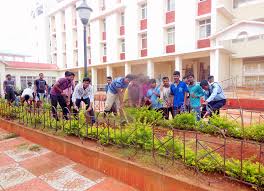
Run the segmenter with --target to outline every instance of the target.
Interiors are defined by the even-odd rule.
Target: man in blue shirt
[[[124,118],[123,103],[124,94],[125,90],[128,86],[129,83],[135,78],[134,75],[129,74],[125,77],[119,77],[112,81],[113,82],[109,85],[106,98],[105,108],[104,111],[106,116],[106,113],[110,113],[112,107],[115,102],[117,108],[119,108],[119,110],[122,122],[123,123],[125,122]]]
[[[110,84],[111,86],[112,81],[112,77],[110,76],[108,76],[107,79],[107,84],[105,86],[105,90],[106,94],[107,94]],[[111,112],[115,115],[117,115],[117,111],[116,104],[114,103],[110,111],[111,114]]]
[[[196,83],[194,79],[194,75],[189,73],[188,78],[189,83],[188,88],[190,96],[190,105],[191,111],[195,113],[197,121],[199,121],[201,118],[201,97],[205,96],[204,95],[204,93],[200,85]]]
[[[226,98],[225,96],[222,88],[218,83],[214,82],[213,81],[211,85],[209,85],[208,81],[204,80],[201,81],[200,85],[206,93],[207,91],[206,98],[205,103],[203,104],[207,106],[207,110],[205,115],[203,116],[206,117],[212,115],[212,113],[215,113],[219,115],[220,111],[220,107],[221,109],[226,103]]]
[[[159,101],[160,94],[160,90],[158,86],[157,88],[156,81],[155,79],[151,79],[150,81],[151,87],[147,92],[147,97],[149,100],[151,104],[151,109],[153,109],[157,110],[161,109],[162,106],[160,102]]]
[[[182,108],[185,107],[186,103],[187,94],[188,90],[186,83],[180,81],[180,72],[178,71],[174,71],[173,75],[174,83],[170,85],[171,94],[173,97],[173,110],[174,116],[173,116],[174,118],[176,114],[179,114]]]

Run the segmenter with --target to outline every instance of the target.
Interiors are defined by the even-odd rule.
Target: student
[[[165,119],[169,119],[169,115],[170,111],[173,117],[173,115],[172,102],[170,88],[169,78],[167,77],[163,77],[162,80],[163,83],[160,87],[160,98],[162,102],[162,105],[163,115]]]
[[[106,114],[111,112],[111,109],[114,103],[116,104],[117,108],[119,108],[119,110],[121,118],[121,122],[122,124],[126,123],[126,122],[123,109],[124,105],[124,103],[123,102],[125,89],[127,88],[129,83],[135,78],[133,75],[129,74],[125,77],[119,77],[112,81],[112,82],[109,87],[107,94],[105,106],[105,110],[104,111],[106,117]]]
[[[204,103],[207,107],[206,113],[205,113],[204,117],[210,116],[213,114],[211,113],[216,113],[218,115],[220,114],[220,110],[226,103],[226,98],[224,94],[223,90],[219,84],[215,82],[210,86],[208,82],[209,81],[203,80],[202,81],[200,84],[200,85],[203,89],[203,90],[208,92],[208,94],[206,94],[206,99]]]
[[[141,95],[140,90],[141,87],[140,86],[139,79],[137,78],[133,80],[129,83],[127,90],[128,96],[128,102],[130,107],[140,107],[141,100],[140,100],[141,98],[140,93]]]
[[[155,79],[151,79],[150,82],[150,88],[147,92],[147,97],[149,100],[151,104],[150,106],[152,110],[153,109],[154,109],[158,111],[161,110],[162,106],[162,105],[159,100],[160,96],[160,91],[159,87],[157,87],[156,81]]]
[[[186,101],[186,105],[185,105],[187,113],[188,111],[189,113],[191,109],[190,108],[190,96],[189,92],[185,93],[187,94]],[[183,77],[183,82],[185,82],[188,88],[189,83],[188,76],[189,75]]]
[[[67,72],[69,73],[66,73],[64,78],[60,78],[53,86],[51,89],[51,101],[53,117],[55,117],[57,121],[58,120],[57,111],[57,104],[59,103],[60,107],[61,106],[63,113],[64,119],[68,120],[67,113],[68,115],[68,111],[66,101],[64,97],[66,96],[70,97],[72,95],[66,95],[63,91],[72,86],[75,75],[75,74],[71,72]]]
[[[43,100],[47,97],[48,91],[48,86],[45,80],[44,79],[44,74],[42,73],[39,74],[39,79],[35,80],[34,85],[34,93],[37,103],[38,106],[40,106]]]
[[[86,106],[86,110],[89,117],[91,119],[91,123],[94,124],[95,122],[95,117],[93,107],[94,97],[93,93],[93,89],[91,85],[91,82],[90,78],[86,77],[88,78],[84,78],[82,83],[79,83],[75,88],[72,96],[72,100],[74,109],[74,113],[77,114],[80,108],[81,104],[81,102],[84,102]]]
[[[185,107],[186,103],[188,89],[186,83],[180,81],[180,73],[179,71],[175,71],[173,74],[174,83],[170,85],[171,94],[173,97],[173,117],[177,114],[179,114],[184,107]]]
[[[3,88],[5,96],[5,100],[6,98],[9,103],[10,103],[14,102],[16,98],[15,91],[15,81],[13,80],[12,79],[11,75],[9,74],[6,75],[6,79],[3,83]]]
[[[109,87],[112,82],[112,78],[113,77],[109,76],[107,78],[107,83],[105,87],[105,89],[106,95],[109,89]],[[110,113],[112,112],[116,117],[117,113],[117,110],[115,102],[111,108]]]
[[[188,78],[189,83],[188,88],[190,96],[190,107],[191,111],[195,113],[197,121],[199,121],[201,118],[201,97],[205,96],[204,95],[204,93],[200,85],[196,83],[194,79],[194,75],[189,73]]]
[[[28,86],[27,88],[23,90],[23,92],[21,96],[21,102],[24,103],[26,101],[27,104],[30,105],[31,105],[34,97],[34,91],[32,86],[32,82],[28,82]]]

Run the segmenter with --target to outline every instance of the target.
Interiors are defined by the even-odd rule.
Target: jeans
[[[171,113],[174,118],[173,108],[172,107],[166,108],[164,107],[163,109],[162,107],[163,117],[168,120],[169,118],[169,114],[171,111]]]
[[[63,115],[64,119],[68,120],[67,114],[69,113],[69,110],[68,110],[66,102],[63,96],[61,95],[51,95],[51,99],[52,111],[53,117],[58,120],[57,110],[57,106],[58,102],[61,107],[63,112]]]
[[[196,116],[196,120],[199,121],[200,121],[201,117],[201,111],[200,106],[198,107],[193,107],[192,106],[191,111],[194,112]]]
[[[78,108],[79,109],[81,105],[82,100],[86,105],[86,111],[90,106],[90,100],[89,98],[85,99],[81,98],[83,99],[76,99],[76,102],[75,103]],[[90,117],[92,125],[94,122],[95,124],[95,116],[93,108],[92,110],[88,112],[89,117]],[[77,115],[78,111],[74,109],[74,111],[73,111],[75,116]]]

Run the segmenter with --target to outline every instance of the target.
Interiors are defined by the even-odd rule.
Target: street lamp
[[[87,42],[86,37],[87,39],[86,31],[86,27],[88,23],[92,10],[87,4],[85,0],[83,0],[83,1],[76,9],[78,13],[80,18],[83,25],[84,41],[84,77],[86,77],[88,76],[87,65]]]

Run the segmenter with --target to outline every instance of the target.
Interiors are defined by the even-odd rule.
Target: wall
[[[198,1],[196,0],[176,0],[175,3],[176,3],[175,8],[175,40],[176,52],[179,52],[192,51],[196,49],[196,33],[197,29],[196,26],[197,6],[196,6]],[[162,41],[158,43],[162,43],[164,41]]]
[[[240,7],[233,9],[233,13],[234,13],[235,17],[237,17],[237,20],[253,20],[262,18],[263,20],[264,16],[263,14],[264,10],[264,3],[263,1],[259,1],[257,4],[257,0],[256,2],[242,4]]]
[[[72,18],[73,18],[73,14],[75,14],[75,11],[72,9],[76,8],[73,6],[69,6],[65,11],[65,16],[66,34],[66,52],[67,64],[67,68],[72,68],[74,66],[73,61],[74,61],[73,54],[73,43],[74,39],[73,34],[73,22],[74,22]]]
[[[220,55],[219,70],[220,72],[218,73],[220,73],[218,81],[221,81],[226,80],[230,78],[230,55],[220,51]]]
[[[172,61],[170,62],[165,62],[155,63],[154,66],[154,78],[158,79],[167,76],[165,77],[169,77],[170,81],[172,79],[173,69],[174,62]]]

